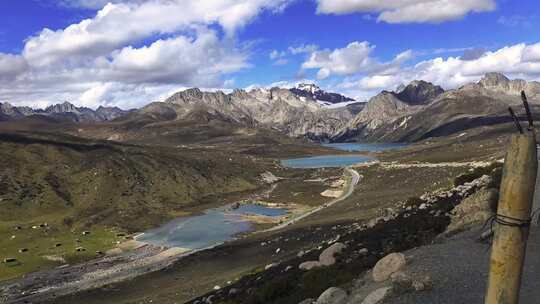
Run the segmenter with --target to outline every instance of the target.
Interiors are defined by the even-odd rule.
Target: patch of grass
[[[81,230],[71,230],[60,223],[47,221],[47,226],[32,230],[32,226],[38,226],[48,219],[40,217],[40,221],[16,222],[0,222],[0,259],[9,258],[15,258],[18,262],[17,266],[4,263],[0,263],[0,281],[15,278],[23,274],[61,265],[67,263],[75,263],[92,259],[97,257],[96,251],[104,252],[114,247],[120,238],[116,237],[116,232],[104,227],[93,227],[89,235],[83,235]],[[83,247],[85,251],[77,252],[76,247]],[[15,225],[23,227],[19,230],[13,229]],[[20,252],[23,248],[28,251]]]

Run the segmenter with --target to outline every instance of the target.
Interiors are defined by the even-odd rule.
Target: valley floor
[[[483,165],[500,159],[504,152],[504,135],[493,136],[476,140],[477,133],[463,138],[450,138],[421,143],[397,152],[385,152],[378,156],[384,163],[355,167],[361,177],[361,182],[347,198],[299,221],[292,222],[281,230],[272,230],[256,234],[207,250],[190,255],[171,264],[163,270],[151,273],[123,282],[112,284],[99,288],[55,299],[50,303],[106,303],[124,304],[133,303],[183,303],[213,290],[215,286],[223,287],[240,281],[242,277],[264,272],[265,267],[273,263],[286,263],[297,258],[299,252],[313,250],[347,232],[353,227],[360,226],[377,216],[384,215],[387,208],[393,208],[395,204],[431,191],[452,186],[456,177],[481,164]],[[274,195],[292,194],[291,188],[300,187],[298,183],[282,189],[276,189]],[[311,203],[314,207],[321,203],[321,196],[316,192],[316,201]],[[290,200],[308,200],[309,194]],[[333,282],[317,284],[319,289]],[[367,237],[365,241],[369,243],[374,241]],[[370,261],[381,254],[377,253]],[[273,201],[271,195],[268,200]]]

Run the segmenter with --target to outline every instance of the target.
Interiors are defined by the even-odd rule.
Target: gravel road
[[[432,290],[423,292],[406,294],[385,302],[393,304],[450,304],[473,303],[484,303],[484,297],[488,276],[490,252],[487,244],[483,244],[476,241],[479,234],[479,227],[475,230],[458,235],[442,244],[429,245],[404,252],[411,262],[409,268],[412,272],[429,273],[434,281],[434,286]],[[531,304],[540,302],[540,282],[539,278],[540,268],[540,228],[535,227],[531,230],[528,243],[522,283],[520,303]]]

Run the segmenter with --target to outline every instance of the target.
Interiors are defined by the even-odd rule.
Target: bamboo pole
[[[485,304],[517,304],[519,300],[519,293],[521,282],[521,277],[524,260],[530,220],[531,207],[532,205],[538,165],[537,157],[536,142],[533,132],[525,132],[525,134],[512,135],[506,157],[503,171],[497,215],[494,231],[494,237],[491,255],[488,288],[486,293]]]

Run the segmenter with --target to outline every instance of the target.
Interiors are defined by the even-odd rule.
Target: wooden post
[[[519,294],[522,270],[524,262],[529,226],[531,209],[532,205],[538,165],[536,143],[534,133],[529,131],[524,134],[512,135],[505,160],[499,198],[497,220],[494,227],[494,236],[491,255],[488,287],[484,304],[517,304],[519,300]]]

